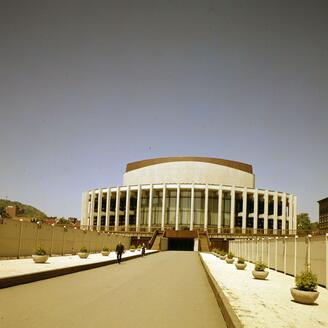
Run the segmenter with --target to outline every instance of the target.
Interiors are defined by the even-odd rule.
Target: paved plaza
[[[227,298],[242,324],[246,327],[259,328],[270,328],[274,327],[285,328],[303,328],[328,327],[328,290],[321,287],[317,287],[320,294],[315,305],[305,305],[294,302],[290,293],[290,288],[295,286],[294,277],[268,269],[269,273],[267,280],[260,280],[254,279],[251,272],[254,268],[254,264],[247,262],[247,266],[245,270],[237,270],[234,264],[229,264],[209,253],[200,253],[203,259],[210,272]]]
[[[111,327],[115,328],[138,327],[142,328],[149,327],[226,327],[226,325],[199,259],[198,252],[174,252],[170,251],[156,254],[142,258],[137,258],[130,261],[72,274],[0,290],[0,326],[8,328],[27,327],[31,328],[36,327]]]

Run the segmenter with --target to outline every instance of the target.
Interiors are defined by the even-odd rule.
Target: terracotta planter
[[[32,258],[35,263],[44,263],[48,260],[49,256],[50,255],[32,255]]]
[[[296,302],[304,304],[314,304],[319,295],[319,292],[317,291],[306,291],[300,290],[296,288],[290,288],[291,294]]]
[[[232,257],[232,259],[226,258],[226,263],[231,264],[235,261],[234,260]]]
[[[248,263],[237,263],[239,262],[235,263],[236,268],[239,270],[244,270],[246,268],[247,264]]]
[[[89,254],[89,253],[82,252],[78,252],[78,256],[81,258],[85,259],[88,258]]]
[[[110,252],[111,251],[101,251],[102,256],[109,256]]]
[[[259,271],[253,270],[252,273],[255,279],[265,280],[267,277],[269,273],[268,271]]]

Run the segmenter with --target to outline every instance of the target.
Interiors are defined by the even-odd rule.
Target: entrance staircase
[[[164,235],[164,233],[162,231],[156,230],[153,235],[150,241],[149,242],[149,246],[151,250],[160,250],[160,240]]]
[[[199,246],[199,251],[204,252],[209,252],[210,250],[210,242],[208,237],[208,233],[206,231],[204,232],[198,232]]]

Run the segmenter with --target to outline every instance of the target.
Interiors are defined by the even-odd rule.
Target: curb
[[[224,294],[222,290],[217,283],[213,276],[210,272],[206,264],[200,254],[198,252],[200,260],[205,271],[207,278],[212,289],[218,304],[220,308],[225,321],[226,321],[227,327],[232,328],[242,328],[243,326],[228,300],[228,299]]]
[[[6,288],[22,284],[24,284],[36,281],[43,280],[64,275],[78,272],[96,268],[108,265],[117,264],[117,259],[110,260],[101,262],[86,264],[79,265],[71,267],[68,267],[51,270],[40,272],[29,273],[10,277],[0,278],[0,289]],[[120,261],[124,262],[141,257],[141,254],[137,254],[129,257],[124,258]],[[143,256],[146,256],[158,253],[160,251],[156,251],[149,253],[147,253]]]

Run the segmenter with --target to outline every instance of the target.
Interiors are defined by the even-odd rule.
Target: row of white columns
[[[235,225],[235,214],[236,192],[241,192],[243,205],[241,213],[236,214],[242,217],[242,232],[246,233],[247,213],[247,198],[250,193],[253,195],[254,205],[254,211],[248,216],[253,217],[253,232],[257,234],[258,218],[264,218],[264,232],[268,231],[268,219],[273,218],[273,229],[275,233],[278,229],[278,200],[279,202],[278,192],[272,192],[274,206],[273,211],[273,215],[269,215],[269,190],[262,191],[264,202],[264,213],[258,214],[258,207],[259,189],[250,190],[246,188],[235,190],[237,189],[233,186],[228,189],[219,184],[218,189],[218,213],[217,232],[222,233],[222,208],[223,192],[227,191],[231,193],[230,222],[230,231],[234,233]],[[93,219],[97,214],[97,229],[100,229],[101,223],[103,189],[99,189],[97,194],[95,190],[83,194],[82,203],[82,225],[86,225],[93,226]],[[282,204],[282,215],[279,217],[282,221],[281,233],[285,233],[287,220],[289,231],[293,231],[297,230],[296,223],[297,198],[293,195],[288,195],[283,192],[280,196]],[[118,231],[119,227],[120,205],[120,194],[122,190],[126,191],[125,218],[125,230],[129,230],[130,202],[131,185],[126,187],[116,187],[115,219],[114,230]],[[137,192],[136,225],[137,232],[140,228],[141,184],[134,188]],[[111,198],[111,188],[108,188],[106,195],[105,230],[109,229],[110,208]],[[153,185],[149,184],[149,207],[147,225],[149,231],[151,231],[152,223],[152,211]],[[204,230],[208,229],[208,206],[209,186],[204,184],[205,195],[204,218]],[[175,229],[179,230],[180,191],[181,187],[178,183],[176,186],[177,196],[175,223]],[[191,207],[189,228],[193,231],[194,225],[194,203],[195,187],[192,183],[191,188]],[[167,187],[165,183],[161,188],[163,192],[162,200],[161,225],[161,229],[164,230],[166,193]],[[97,213],[94,212],[95,198],[98,197],[98,204]],[[286,214],[287,202],[288,197],[288,218]],[[91,195],[91,200],[89,205],[89,195]]]
[[[312,243],[316,250],[321,249],[314,260],[324,262],[323,270],[317,273],[322,280],[322,273],[325,272],[324,281],[320,281],[318,282],[328,287],[328,232],[322,240],[323,236],[319,236],[319,238],[314,238],[311,234],[304,237],[292,236],[278,237],[272,238],[268,237],[248,239],[244,238],[229,241],[229,250],[238,257],[243,257],[247,260],[252,262],[261,260],[265,262],[268,267],[278,271],[279,269],[286,274],[291,274],[295,276],[302,270],[306,269],[311,270],[318,269],[318,265],[315,266],[311,265],[313,260],[311,253]],[[288,240],[294,243],[293,251],[288,256],[293,258],[293,265],[292,270],[287,271],[287,242]],[[304,238],[306,242],[306,250],[298,251],[298,242],[304,243]],[[280,254],[278,251],[278,244],[279,240],[283,240],[283,250]],[[283,267],[278,268],[278,259],[280,258],[279,263],[283,262]],[[275,252],[270,252],[273,246]],[[273,254],[273,259],[269,256]],[[266,252],[264,246],[266,243]]]

